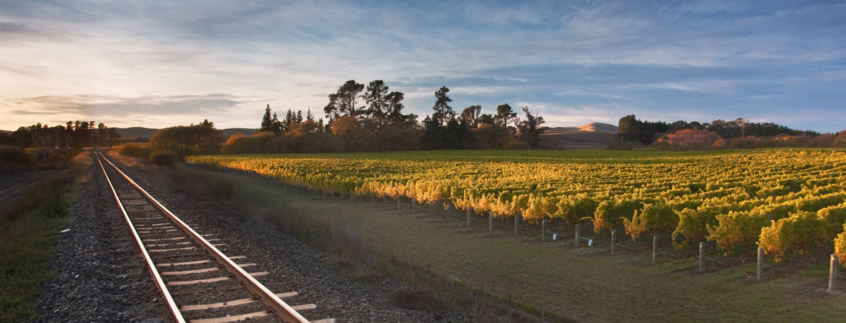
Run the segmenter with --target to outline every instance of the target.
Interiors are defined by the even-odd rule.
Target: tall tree
[[[460,116],[460,118],[466,122],[469,127],[473,128],[477,128],[479,125],[479,119],[481,112],[481,105],[471,105],[463,110]]]
[[[406,116],[401,113],[404,108],[402,102],[404,99],[404,94],[401,92],[394,91],[386,96],[387,106],[385,118],[387,119],[390,124],[395,124],[405,121]]]
[[[271,116],[271,109],[269,108],[269,104],[268,104],[264,115],[262,119],[261,125],[259,129],[259,132],[273,132],[273,124]]]
[[[542,116],[538,116],[534,115],[529,107],[525,106],[521,108],[525,114],[526,119],[518,122],[517,127],[521,139],[531,147],[536,148],[540,139],[540,135],[544,132],[544,128],[539,127],[545,122]]]
[[[357,83],[353,80],[350,80],[340,86],[337,92],[329,95],[330,102],[324,108],[327,118],[334,119],[342,115],[348,115],[354,117],[360,116],[363,111],[355,107],[359,93],[364,90],[364,85]]]
[[[507,127],[511,122],[517,118],[517,113],[513,111],[512,107],[508,103],[497,106],[497,114],[493,118],[495,123],[503,127]]]
[[[278,118],[277,113],[274,112],[271,121],[271,128],[273,133],[277,135],[281,134],[286,129],[283,129],[284,127],[282,123]]]
[[[386,118],[388,105],[387,100],[387,95],[389,88],[382,80],[375,80],[370,82],[365,92],[362,96],[367,103],[368,107],[366,114],[375,118],[381,122]]]
[[[436,102],[432,109],[436,112],[432,114],[432,119],[439,121],[444,124],[450,119],[454,118],[455,114],[451,107],[447,104],[453,100],[446,94],[450,91],[446,86],[442,86],[439,90],[435,92]]]

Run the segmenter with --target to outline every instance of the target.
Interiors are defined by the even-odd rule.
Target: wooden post
[[[433,217],[433,201],[429,201],[430,217]]]
[[[471,207],[467,209],[467,220],[466,218],[467,226],[470,227],[471,225],[471,215],[473,211],[473,208]]]
[[[546,219],[542,219],[542,241],[545,242],[546,242],[546,223],[547,223]]]
[[[353,203],[354,203],[354,191],[352,188],[350,191],[350,202]]]
[[[518,236],[519,230],[519,224],[520,216],[521,215],[517,214],[513,217],[515,217],[514,227],[515,225],[514,234],[515,238],[519,237]]]
[[[575,248],[579,248],[580,246],[580,224],[577,223],[575,226]]]
[[[704,273],[705,269],[705,242],[700,242],[699,247],[699,271]]]
[[[452,203],[448,202],[447,208],[446,213],[447,211],[447,222],[451,222],[451,212],[453,205]]]
[[[763,260],[764,262],[763,248],[758,246],[757,251],[757,276],[756,280],[760,282],[763,278]]]
[[[335,200],[335,193],[336,192],[332,191],[332,201],[334,204]]]
[[[542,322],[543,323],[545,323],[545,308],[542,306],[541,316]]]
[[[454,285],[455,277],[454,273],[451,273],[450,280],[450,285],[452,290],[454,290]]]
[[[398,210],[401,210],[401,196],[398,191],[397,194],[397,206]]]
[[[612,233],[611,240],[611,255],[613,256],[615,255],[616,247],[616,229],[613,229],[611,233]]]
[[[509,294],[509,300],[508,317],[508,322],[511,323],[512,321],[512,298],[510,292]]]
[[[428,263],[427,276],[428,274],[428,288],[431,289],[431,263]]]
[[[654,235],[653,238],[653,264],[656,264],[657,262],[658,250],[658,239],[657,235]]]
[[[836,288],[837,269],[838,263],[838,257],[835,253],[831,255],[830,264],[830,271],[829,284],[828,291],[830,292],[834,292]]]
[[[493,212],[489,212],[489,232],[492,232],[493,230]]]

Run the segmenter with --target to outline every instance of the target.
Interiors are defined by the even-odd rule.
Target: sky
[[[392,90],[405,93],[406,114],[431,115],[435,91],[446,85],[456,111],[478,104],[485,113],[494,113],[497,106],[506,102],[516,109],[526,106],[545,118],[547,126],[575,126],[591,122],[616,124],[621,117],[632,114],[643,120],[690,121],[745,118],[755,122],[773,122],[794,128],[836,133],[846,127],[846,1],[355,1],[72,1],[4,0],[0,2],[0,129],[10,130],[39,122],[53,126],[72,120],[93,120],[111,127],[140,127],[157,128],[196,123],[208,118],[219,128],[257,128],[267,105],[282,116],[288,110],[310,110],[320,117],[330,95],[349,79],[365,84],[382,79]]]

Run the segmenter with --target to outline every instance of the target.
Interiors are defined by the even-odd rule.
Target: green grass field
[[[82,153],[74,158],[69,168],[60,170],[54,174],[41,179],[5,208],[0,217],[0,322],[8,322],[31,321],[37,319],[37,299],[41,292],[42,284],[46,283],[54,274],[49,267],[49,261],[61,228],[73,221],[72,207],[83,182],[87,180],[85,172],[90,162],[90,154]]]
[[[413,215],[408,208],[398,212],[394,201],[387,207],[371,207],[369,203],[330,202],[314,195],[296,195],[255,178],[234,173],[210,171],[204,168],[188,167],[183,169],[234,183],[238,203],[252,205],[256,210],[279,202],[300,215],[325,224],[350,221],[378,246],[383,260],[393,256],[404,263],[409,257],[417,270],[423,270],[431,263],[434,276],[445,282],[452,273],[463,288],[476,291],[483,282],[486,292],[504,300],[510,293],[519,307],[537,312],[542,305],[547,312],[562,318],[590,322],[654,322],[681,321],[704,322],[720,321],[735,322],[826,322],[841,321],[846,307],[841,294],[829,294],[822,291],[827,285],[827,265],[823,263],[807,265],[788,275],[767,274],[765,281],[756,283],[754,261],[725,268],[709,266],[707,273],[697,273],[697,257],[662,258],[653,266],[650,252],[630,252],[623,250],[615,257],[610,257],[608,244],[579,249],[571,247],[572,239],[541,244],[539,237],[525,234],[515,239],[512,231],[499,229],[489,234],[486,224],[465,228],[463,214],[447,224],[442,217],[430,218],[426,212]],[[695,153],[567,151],[549,153],[570,156],[574,160],[606,156],[627,156],[660,159],[670,156],[727,156],[737,152],[715,152]],[[403,158],[403,153],[383,154],[331,154],[331,158],[357,158],[361,156]],[[468,152],[469,159],[499,154],[487,152]],[[528,152],[528,158],[542,158],[543,152]],[[463,152],[448,152],[449,156],[460,159]],[[413,157],[428,153],[409,153]]]

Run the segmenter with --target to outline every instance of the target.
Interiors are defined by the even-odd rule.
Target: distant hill
[[[547,129],[541,137],[539,147],[546,149],[570,149],[575,148],[579,149],[590,148],[599,149],[607,147],[608,144],[618,138],[618,127],[610,124],[593,122],[576,127],[557,127]]]
[[[228,137],[237,133],[240,133],[245,135],[250,136],[256,132],[256,129],[242,128],[231,128],[227,129],[222,129],[223,132],[225,137]]]
[[[592,122],[587,124],[575,127],[560,127],[550,128],[546,130],[546,133],[552,133],[575,132],[588,132],[611,133],[618,133],[618,127],[610,124],[600,123],[596,122]]]
[[[132,127],[130,128],[115,128],[118,134],[120,134],[122,139],[150,138],[161,129],[155,129],[139,127]],[[257,129],[239,128],[230,128],[228,129],[221,129],[225,137],[228,137],[237,133],[241,133],[249,136],[253,134]]]
[[[139,127],[132,127],[130,128],[114,128],[119,135],[120,135],[122,139],[132,139],[144,137],[145,138],[149,138],[156,132],[161,129],[154,129]]]
[[[13,131],[1,130],[0,129],[0,134],[9,134],[13,133]]]

